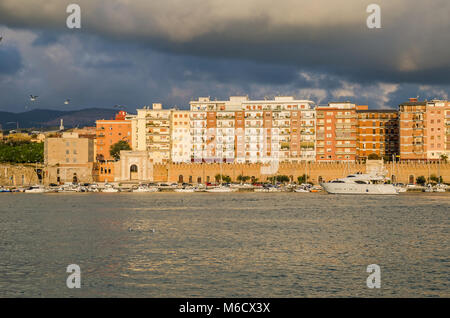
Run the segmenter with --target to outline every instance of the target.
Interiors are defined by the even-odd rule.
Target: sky
[[[410,97],[447,99],[450,92],[450,0],[277,0],[19,0],[0,0],[0,88],[0,111],[20,112],[38,108],[44,109],[71,110],[94,107],[105,108],[122,105],[129,111],[154,103],[163,103],[164,107],[188,109],[190,100],[203,96],[225,100],[231,95],[247,95],[253,99],[272,98],[277,95],[293,95],[300,99],[309,99],[321,105],[334,101],[351,101],[374,109],[395,108]],[[81,29],[68,29],[66,7],[73,2],[81,7]],[[365,23],[370,14],[365,10],[373,2],[381,7],[381,29],[369,29]],[[40,96],[34,103],[30,101],[29,94]],[[63,103],[70,98],[70,104]]]

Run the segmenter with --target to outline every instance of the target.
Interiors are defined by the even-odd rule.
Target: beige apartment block
[[[46,138],[44,145],[44,159],[46,174],[46,180],[50,183],[79,182],[92,182],[92,172],[94,164],[94,140],[91,138],[80,138],[78,133],[63,133],[61,138]]]
[[[190,116],[189,111],[177,110],[173,110],[171,114],[171,127],[172,125],[171,134],[171,161],[175,163],[186,163],[191,162],[191,148],[190,123]]]
[[[150,158],[150,162],[155,163],[167,163],[171,161],[171,115],[173,110],[161,108],[163,104],[155,103],[151,106],[146,106],[142,109],[138,109],[135,117],[131,119],[132,125],[132,144],[133,150],[140,151],[148,151]]]

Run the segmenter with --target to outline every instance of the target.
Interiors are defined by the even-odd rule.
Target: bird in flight
[[[0,43],[2,41],[3,37],[0,37]]]
[[[66,99],[64,103],[65,105],[66,103],[66,105],[70,103],[70,99]]]
[[[36,96],[30,95],[30,100],[34,102],[35,101],[37,100],[38,96]]]

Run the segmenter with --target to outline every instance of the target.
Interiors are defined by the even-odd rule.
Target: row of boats
[[[106,193],[129,192],[144,193],[164,191],[170,191],[182,193],[204,192],[219,193],[243,191],[266,192],[296,192],[301,193],[326,191],[331,194],[346,194],[395,195],[399,193],[405,192],[410,188],[417,188],[413,190],[421,190],[425,192],[445,192],[448,187],[442,183],[434,186],[430,185],[420,188],[415,185],[390,184],[383,175],[355,173],[343,178],[337,179],[330,182],[323,182],[318,185],[314,186],[310,184],[292,185],[276,184],[263,184],[259,185],[243,184],[199,185],[184,184],[180,185],[176,183],[170,184],[145,184],[135,185],[131,187],[121,187],[108,183],[100,185],[96,184],[76,184],[68,183],[60,186],[56,185],[45,187],[41,185],[32,186],[27,188],[11,189],[0,188],[0,192],[14,192],[37,193],[62,192],[60,193],[75,192],[102,192]]]
[[[67,183],[60,186],[48,186],[38,185],[22,188],[4,188],[0,187],[0,192],[13,192],[36,193],[67,193],[90,192],[116,193],[121,192],[147,193],[163,191],[169,191],[181,193],[207,192],[212,193],[220,193],[244,191],[265,192],[319,192],[323,189],[319,186],[313,186],[309,184],[303,184],[299,186],[295,185],[279,185],[266,184],[255,186],[247,184],[240,185],[240,184],[202,185],[192,186],[194,185],[181,185],[175,184],[169,185],[141,184],[137,186],[129,187],[122,187],[108,183],[99,185],[97,184],[86,184],[82,185],[78,184]]]

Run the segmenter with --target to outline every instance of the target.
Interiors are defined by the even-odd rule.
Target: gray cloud
[[[445,97],[450,93],[449,62],[449,20],[445,9],[450,7],[448,0],[433,0],[426,2],[414,0],[377,1],[382,7],[382,30],[368,30],[365,24],[365,6],[373,1],[350,0],[342,1],[274,1],[262,0],[229,1],[213,0],[127,1],[123,0],[93,1],[79,0],[82,10],[82,30],[69,30],[65,27],[66,5],[73,1],[57,0],[40,1],[30,0],[15,1],[1,0],[0,5],[0,34],[6,36],[0,46],[0,53],[6,48],[12,50],[6,58],[0,59],[0,65],[11,67],[9,73],[0,71],[0,108],[19,111],[27,106],[29,93],[41,96],[38,102],[28,106],[58,109],[90,107],[110,107],[116,104],[127,105],[130,110],[158,101],[186,109],[189,99],[201,95],[227,99],[228,95],[247,94],[256,99],[277,94],[290,94],[324,103],[333,100],[349,100],[372,107],[395,107],[408,97],[419,95],[424,98]],[[68,107],[62,104],[68,97],[73,101]],[[19,59],[19,63],[12,63],[14,56]]]
[[[12,47],[6,47],[4,48],[0,47],[0,75],[3,74],[7,74],[9,75],[14,74],[21,68],[22,64],[22,60],[21,56],[19,52],[16,48]]]
[[[226,1],[208,0],[178,0],[152,1],[100,0],[96,1],[78,0],[82,10],[82,32],[102,35],[120,41],[135,41],[166,52],[203,57],[240,59],[272,64],[286,64],[298,68],[306,68],[330,72],[353,80],[372,81],[387,81],[421,83],[450,83],[450,61],[448,54],[450,47],[450,20],[448,16],[450,5],[449,0],[378,0],[382,10],[382,30],[369,30],[364,23],[368,15],[365,10],[370,1],[364,0],[329,1],[283,0],[275,2],[267,0]],[[65,29],[65,6],[72,1],[47,0],[43,6],[40,0],[3,0],[0,4],[0,20],[9,26],[17,26]]]

